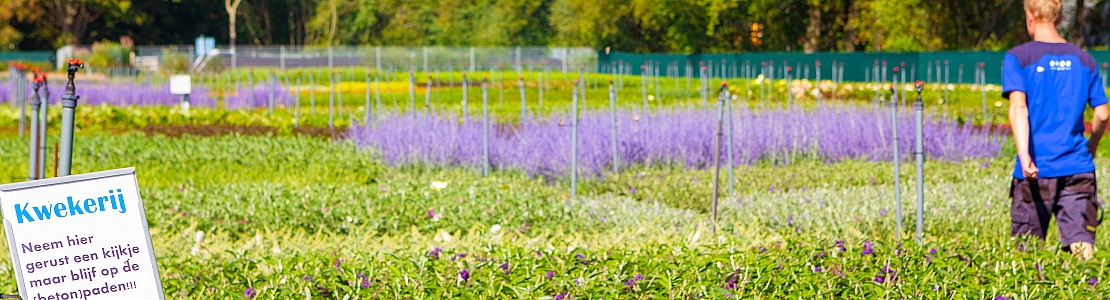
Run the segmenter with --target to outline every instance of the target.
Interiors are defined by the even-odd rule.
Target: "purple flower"
[[[818,258],[824,258],[826,255],[826,251],[822,251],[820,252],[815,256]]]
[[[577,260],[581,261],[585,261],[586,259],[586,258],[583,254],[579,253],[578,252],[575,256]]]
[[[739,134],[734,140],[752,142],[736,143],[733,153],[740,154],[739,164],[753,164],[771,157],[783,157],[785,165],[793,153],[815,153],[831,163],[851,159],[889,160],[887,143],[874,137],[890,126],[884,111],[830,105],[812,110],[746,111],[737,113],[743,121],[733,125]],[[349,127],[347,137],[359,147],[380,153],[383,163],[393,166],[414,165],[481,167],[482,144],[471,142],[481,139],[484,126],[479,119],[459,121],[453,112],[434,113],[383,117],[380,121]],[[673,163],[695,168],[712,167],[712,140],[715,132],[706,120],[715,118],[716,110],[694,109],[678,109],[641,116],[641,122],[632,121],[635,111],[618,112],[618,132],[640,133],[617,136],[621,150],[617,155],[628,165]],[[569,175],[570,161],[565,150],[571,139],[557,120],[568,119],[562,112],[546,117],[528,118],[508,132],[490,137],[490,157],[495,168],[521,171],[528,174],[560,177]],[[954,161],[998,156],[1004,140],[995,131],[980,129],[951,118],[940,118],[926,122],[925,153],[935,159]],[[580,171],[588,176],[599,177],[609,168],[612,160],[610,117],[607,112],[584,112],[580,116],[579,137],[584,146],[579,155]],[[902,115],[898,125],[911,133],[913,124],[909,115]],[[852,119],[858,122],[826,126],[829,119]],[[775,143],[784,140],[811,141],[803,143]],[[912,137],[908,137],[907,145],[913,144]],[[777,187],[767,189],[775,193]]]
[[[871,242],[869,241],[865,241],[862,248],[861,255],[872,255],[873,253],[873,247]]]
[[[580,277],[575,279],[575,282],[577,286],[581,286],[582,284],[582,278]]]
[[[735,290],[738,286],[738,276],[730,276],[729,280],[726,283],[725,287],[729,290]]]
[[[547,271],[545,275],[545,278],[548,279],[553,279],[554,275],[555,275],[555,271]]]
[[[341,270],[341,266],[344,261],[345,260],[340,259],[336,259],[334,263],[334,264],[337,269],[337,270]]]
[[[834,247],[836,247],[842,252],[846,251],[845,242],[844,240],[836,240],[834,243]]]
[[[1091,286],[1095,286],[1097,285],[1099,281],[1098,278],[1091,278],[1086,282]]]
[[[814,272],[819,273],[823,272],[823,268],[822,268],[819,266],[815,267],[813,269]]]
[[[640,281],[644,279],[643,275],[641,274],[637,274],[632,278],[635,280]]]
[[[889,264],[887,264],[880,270],[885,273],[893,273],[896,272],[892,269],[891,269]]]
[[[884,276],[880,275],[878,275],[874,278],[874,282],[879,283],[883,283],[885,280]]]
[[[247,287],[245,291],[244,296],[246,298],[252,298],[256,296],[257,294],[257,290],[256,290],[251,287]]]
[[[1039,273],[1043,273],[1043,266],[1041,264],[1037,264],[1036,266],[1035,264],[1035,268]]]
[[[427,213],[427,216],[430,218],[434,219],[438,216],[435,211],[435,209],[433,206],[432,209],[431,207]]]
[[[308,281],[313,279],[313,276],[309,275],[306,275],[302,277],[302,280]]]
[[[631,287],[637,283],[636,280],[632,279],[628,279],[624,284],[625,287]]]
[[[506,275],[509,275],[510,273],[510,264],[507,262],[506,262],[500,267]]]
[[[568,299],[569,293],[565,292],[562,292],[555,294],[556,295],[552,298],[555,300],[564,300]]]
[[[885,217],[887,214],[888,210],[887,208],[883,208],[882,210],[881,208],[880,215],[881,217]]]
[[[788,221],[788,226],[793,226],[793,222],[794,220],[792,216],[788,216],[787,223]]]
[[[461,269],[459,273],[460,278],[464,281],[468,281],[470,278],[470,274],[468,270],[464,269]]]
[[[760,254],[762,254],[766,252],[766,250],[763,246],[759,246],[757,247],[758,249]]]
[[[462,259],[466,257],[468,255],[465,253],[458,253],[454,255],[451,260],[454,261],[458,259]]]
[[[637,191],[638,190],[634,187],[631,187],[630,190],[630,194],[635,194]]]
[[[933,248],[932,247],[929,251],[929,254],[934,255],[938,254],[937,253],[937,249]]]
[[[361,287],[364,288],[368,288],[370,287],[370,283],[367,278],[363,278],[361,282]]]
[[[1000,295],[999,295],[995,297],[994,300],[1011,300],[1013,299]]]
[[[435,247],[433,250],[429,251],[428,255],[427,256],[431,257],[433,259],[438,259],[440,254],[442,251],[443,250],[439,247]]]

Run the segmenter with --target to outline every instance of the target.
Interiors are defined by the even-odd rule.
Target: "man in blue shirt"
[[[1102,87],[1097,64],[1091,55],[1062,38],[1055,27],[1060,22],[1061,0],[1025,0],[1026,24],[1033,41],[1014,48],[1007,53],[1003,65],[1003,96],[1010,100],[1009,117],[1018,154],[1014,169],[1010,195],[1013,200],[1011,208],[1011,233],[1014,237],[1035,236],[1042,240],[1046,237],[1051,216],[1055,214],[1060,233],[1060,241],[1065,248],[1084,259],[1093,258],[1095,231],[1100,222],[1094,159],[1097,147],[1106,129],[1108,116],[1106,91]],[[1093,108],[1090,138],[1084,137],[1083,115],[1087,105]],[[1025,243],[1021,241],[1018,246],[1024,248]]]

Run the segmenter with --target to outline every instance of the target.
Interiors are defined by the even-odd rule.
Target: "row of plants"
[[[254,81],[229,75],[206,76],[199,73],[191,98],[194,106],[240,109],[269,108],[273,96],[275,106],[290,109],[294,106],[311,108],[327,107],[333,103],[353,109],[413,112],[432,110],[441,110],[461,114],[463,110],[476,111],[481,109],[482,90],[479,81],[482,76],[493,75],[488,96],[491,112],[499,120],[517,120],[522,109],[519,80],[511,76],[504,78],[498,72],[471,74],[468,89],[462,90],[463,73],[421,73],[416,75],[416,84],[410,86],[407,73],[391,73],[382,76],[382,82],[368,84],[354,74],[366,74],[366,68],[341,69],[343,74],[350,73],[351,77],[343,76],[333,90],[325,69],[309,68],[270,73],[253,73]],[[761,91],[762,79],[748,80],[731,80],[730,92],[735,96],[734,102],[767,107],[816,106],[818,94],[826,102],[874,103],[881,99],[889,99],[889,92],[875,93],[879,85],[863,83],[848,83],[836,85],[827,80],[819,84],[802,79],[788,84],[785,80],[766,81],[771,88]],[[930,83],[923,96],[928,110],[979,124],[1004,122],[1006,112],[997,86],[953,85],[946,87]],[[636,75],[617,78],[616,102],[619,108],[639,108],[664,109],[683,106],[706,107],[714,104],[716,89],[703,101],[699,80],[662,77],[641,89],[641,79]],[[78,82],[78,93],[86,103],[122,106],[166,106],[180,103],[181,96],[170,95],[167,84],[141,83],[112,81],[108,83]],[[570,107],[572,87],[579,74],[555,73],[541,81],[538,72],[524,75],[524,95],[529,113],[545,116],[565,111]],[[580,98],[582,110],[602,110],[609,109],[607,74],[591,74],[584,77],[589,84]],[[13,87],[10,81],[0,85],[0,102],[12,103]],[[62,90],[54,84],[50,89],[54,95],[60,95]],[[310,81],[306,73],[321,73]],[[719,86],[722,80],[713,80],[709,86]],[[983,88],[988,89],[987,98],[979,91]],[[433,80],[430,92],[428,86],[429,74]],[[248,70],[230,74],[251,74]],[[915,95],[910,90],[906,95],[911,98]],[[942,88],[948,88],[947,99]],[[464,92],[468,101],[463,106]]]
[[[913,243],[913,200],[904,196],[901,240],[895,230],[896,213],[889,162],[850,159],[836,163],[802,158],[787,167],[766,162],[738,167],[737,194],[722,199],[716,224],[708,208],[709,171],[671,166],[632,167],[625,175],[585,180],[579,198],[569,199],[566,180],[537,178],[518,171],[501,170],[488,177],[466,169],[412,166],[391,168],[379,162],[379,152],[361,150],[352,143],[291,136],[263,137],[170,137],[86,133],[79,136],[74,160],[76,173],[135,165],[167,296],[179,298],[281,299],[307,297],[330,299],[389,298],[695,299],[748,298],[974,298],[978,299],[1101,298],[1108,293],[1105,251],[1092,261],[1082,262],[1058,251],[1054,232],[1040,250],[1015,251],[1008,233],[1007,191],[1012,158],[1003,156],[957,161],[930,161],[927,166],[924,246]],[[0,137],[0,171],[4,182],[21,181],[26,143],[9,133]],[[0,267],[0,289],[15,291],[12,269]],[[903,176],[902,195],[912,193],[908,172]],[[1110,164],[1103,154],[1099,166]]]

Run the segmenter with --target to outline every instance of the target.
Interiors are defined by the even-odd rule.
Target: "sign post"
[[[171,94],[176,95],[183,95],[183,101],[181,104],[181,109],[188,111],[190,107],[189,97],[191,93],[191,77],[188,75],[175,75],[170,78],[170,90]]]
[[[164,299],[164,294],[147,223],[145,211],[136,182],[134,168],[121,169],[0,185],[0,202],[5,230],[20,297],[27,299]]]

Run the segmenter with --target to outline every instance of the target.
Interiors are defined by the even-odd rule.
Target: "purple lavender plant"
[[[129,83],[103,83],[83,81],[75,82],[82,105],[144,106],[170,106],[179,105],[183,100],[181,95],[171,95],[168,85],[152,85]],[[190,107],[216,107],[216,99],[209,96],[208,89],[202,86],[194,86],[190,95]],[[49,95],[48,102],[53,103],[59,100],[64,91],[64,83],[53,79],[48,86]],[[0,97],[4,97],[4,102],[11,101],[11,87],[6,84],[0,84]],[[29,85],[27,95],[33,94]]]
[[[783,165],[801,157],[810,157],[830,162],[854,159],[879,161],[891,159],[889,135],[891,123],[884,111],[847,107],[823,107],[817,109],[756,112],[741,110],[734,114],[733,159],[741,164],[751,164],[765,159]],[[393,165],[412,165],[481,168],[482,140],[482,120],[462,120],[441,114],[413,114],[389,117],[363,126],[352,126],[348,136],[360,147],[378,149],[386,163]],[[713,162],[714,111],[683,109],[640,115],[631,111],[618,112],[618,152],[622,166],[643,165],[708,168]],[[549,118],[534,118],[519,124],[502,124],[495,127],[490,137],[490,162],[495,169],[521,170],[533,175],[562,176],[569,173],[571,128],[566,124],[567,115],[554,115]],[[943,118],[925,123],[925,153],[932,158],[951,161],[997,156],[1004,141],[997,132],[959,124],[954,120]],[[579,168],[583,175],[599,176],[611,167],[612,157],[609,114],[584,111],[579,124]],[[899,131],[913,132],[912,118],[906,114],[898,120]],[[911,157],[914,135],[908,135],[899,150],[907,157]]]
[[[240,109],[263,108],[268,107],[271,93],[274,98],[274,102],[275,106],[292,106],[294,99],[293,94],[285,87],[280,83],[272,85],[268,84],[255,85],[255,87],[237,86],[234,93],[229,95],[225,99],[225,106],[229,109]]]

